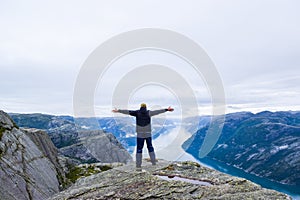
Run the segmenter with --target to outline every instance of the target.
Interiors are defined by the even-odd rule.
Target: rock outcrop
[[[74,199],[151,199],[228,199],[232,200],[249,199],[292,199],[286,195],[275,191],[262,188],[258,185],[244,179],[233,177],[199,165],[199,164],[191,162],[170,162],[159,160],[158,164],[154,166],[147,164],[143,166],[143,171],[139,172],[135,171],[135,166],[132,164],[122,166],[97,174],[79,179],[72,187],[50,198],[51,200]]]
[[[49,160],[53,155],[51,155],[53,151],[48,151],[51,146],[48,146],[51,142],[48,137],[43,137],[46,135],[38,135],[38,133],[32,133],[19,129],[5,112],[0,111],[0,128],[1,132],[0,143],[0,177],[1,181],[0,188],[0,199],[6,200],[45,199],[59,191],[59,182],[57,178],[57,173],[55,165]],[[31,138],[37,138],[34,143]],[[33,136],[29,137],[30,133]]]
[[[105,163],[118,162],[127,163],[132,162],[132,158],[126,150],[116,138],[115,136],[109,133],[105,133],[100,130],[83,130],[78,132],[78,136],[77,140],[78,140],[75,144],[65,147],[61,148],[60,151],[63,155],[77,160],[83,163],[87,163],[100,162]]]
[[[61,189],[63,189],[63,185],[67,184],[68,182],[67,177],[66,179],[65,173],[69,170],[67,169],[63,169],[62,164],[60,159],[65,159],[58,155],[58,150],[54,145],[47,133],[44,131],[39,129],[29,128],[25,129],[25,128],[20,129],[33,141],[40,150],[49,160],[54,166],[56,170],[58,179],[60,184],[61,184]],[[64,161],[67,162],[71,162],[69,161]]]

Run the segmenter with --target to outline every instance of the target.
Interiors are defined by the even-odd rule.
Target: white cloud
[[[0,1],[0,73],[1,109],[17,112],[40,112],[72,114],[72,97],[74,84],[78,73],[82,64],[87,57],[96,47],[109,38],[122,32],[139,28],[150,27],[170,29],[185,34],[203,46],[216,65],[223,80],[226,93],[227,102],[230,107],[251,110],[267,108],[272,109],[299,109],[300,87],[300,60],[299,56],[300,48],[300,14],[298,10],[300,3],[295,0],[238,1],[234,0],[224,1],[219,0],[211,1],[149,1],[143,0],[127,2],[123,1],[51,1],[45,2],[32,0],[28,1]],[[196,77],[188,79],[198,95],[199,104],[209,109],[206,105],[209,101],[208,92],[197,81]],[[137,64],[143,63],[144,59],[154,60],[145,55],[139,59],[129,59],[120,64],[129,65],[133,62]],[[173,65],[181,65],[179,61],[166,56],[166,64]],[[189,70],[183,71],[177,66],[178,71],[186,77],[192,76]],[[112,84],[119,79],[113,77],[108,77]],[[110,95],[109,90],[104,93]]]

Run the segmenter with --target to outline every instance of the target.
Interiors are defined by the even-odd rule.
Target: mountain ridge
[[[147,170],[140,173],[135,171],[134,163],[130,163],[114,169],[78,179],[74,185],[60,193],[55,194],[49,199],[73,198],[71,199],[92,198],[106,199],[121,198],[146,198],[150,199],[159,198],[172,199],[177,198],[181,199],[188,198],[201,198],[240,199],[244,197],[255,198],[265,197],[270,198],[291,199],[287,195],[274,191],[261,188],[261,187],[246,180],[226,175],[210,169],[203,167],[196,163],[190,162],[170,162],[159,160],[158,165],[153,167],[152,165],[144,164],[142,169]],[[197,186],[192,183],[189,183],[170,180],[161,180],[159,176],[168,177],[172,180],[172,176],[191,180],[208,182],[212,186]],[[81,141],[83,137],[79,135],[76,142]],[[92,136],[98,133],[88,132]],[[24,129],[24,130],[34,132],[34,130]],[[7,132],[5,132],[3,137],[7,137]],[[38,150],[44,149],[36,147]],[[38,137],[32,140],[38,140]],[[91,170],[88,166],[87,170]],[[157,188],[157,185],[162,186]]]
[[[250,154],[242,156],[237,153],[238,147],[242,150],[245,146],[239,143],[244,141],[242,133],[248,130],[248,132],[254,132],[258,130],[264,130],[267,132],[273,129],[288,129],[297,127],[299,123],[299,112],[284,111],[276,112],[266,111],[254,114],[250,112],[240,112],[227,114],[224,128],[217,144],[214,149],[216,156],[220,158],[218,161],[243,169],[246,165],[251,164],[251,160],[255,159],[254,151],[253,154],[251,150],[261,145],[253,143],[247,151]],[[184,126],[186,129],[192,131],[197,127],[201,128],[184,144],[189,146],[188,152],[197,158],[196,152],[198,152],[203,140],[211,118],[210,116],[205,116],[204,118],[196,117],[184,120]],[[253,165],[248,167],[248,173],[250,173],[253,168],[262,174],[258,174],[254,171],[251,173],[263,177],[275,180],[269,177],[270,173],[269,172],[256,167]],[[286,146],[279,143],[277,143],[268,149],[269,152],[276,153],[286,151]],[[226,158],[231,161],[239,157],[249,161],[249,162],[240,167],[239,164],[222,161],[222,159]],[[230,146],[237,147],[234,154],[228,149],[225,157],[222,153],[217,153],[217,150],[226,152],[226,147]],[[296,181],[298,173],[294,173],[296,178],[290,179],[291,176],[286,176],[284,181],[282,178],[282,183],[289,183],[292,181]],[[273,142],[271,140],[279,138],[272,133],[268,135],[267,146]],[[62,120],[67,120],[66,130],[68,130],[68,123],[72,123],[72,117],[63,115]],[[261,135],[253,135],[253,138],[248,138],[247,141],[254,141],[260,138]],[[126,136],[125,133],[130,129],[126,128],[120,132],[115,132],[121,136]],[[236,139],[232,131],[240,132],[240,137]],[[108,123],[114,118],[107,118],[101,123]],[[55,133],[56,128],[58,132],[63,129],[57,127],[51,130]],[[133,137],[128,140],[122,140],[127,142],[134,141],[136,137]],[[112,124],[110,124],[111,127],[119,131],[120,127],[116,127]],[[77,144],[79,137],[76,135],[74,144]],[[294,160],[297,161],[294,155],[289,162]],[[232,140],[230,144],[225,143],[230,140]],[[249,130],[248,126],[255,129]],[[299,165],[295,164],[296,170]],[[55,127],[55,123],[50,125]],[[136,144],[133,143],[130,145],[134,146]],[[281,142],[289,142],[287,140]],[[282,167],[286,164],[282,163]],[[70,138],[66,141],[71,141]],[[280,156],[285,158],[285,155]],[[133,120],[130,119],[131,124]],[[243,121],[244,125],[241,125]],[[109,130],[113,130],[110,127]],[[295,152],[295,149],[291,151]],[[280,142],[280,140],[276,141]]]
[[[255,114],[251,114],[239,113],[227,115],[222,133],[217,143],[207,157],[208,158],[221,163],[241,169],[248,173],[256,175],[276,182],[293,186],[300,185],[300,181],[299,177],[300,171],[300,146],[300,112],[272,112],[266,111]],[[183,148],[189,153],[201,161],[197,154],[205,136],[208,126],[200,129],[189,139],[183,144]]]

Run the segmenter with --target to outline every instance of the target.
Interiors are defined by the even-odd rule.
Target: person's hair
[[[146,108],[146,104],[144,103],[142,103],[141,106],[142,107]]]

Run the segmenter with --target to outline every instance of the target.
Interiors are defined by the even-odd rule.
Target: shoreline
[[[240,169],[227,165],[228,164],[218,162],[208,158],[199,159],[195,158],[200,164],[203,164],[221,172],[226,174],[239,177],[244,178],[257,184],[265,188],[275,190],[286,194],[290,196],[294,200],[300,200],[300,197],[299,188],[296,186],[285,185],[274,181],[268,180],[268,179],[256,176],[257,175],[250,174]]]

